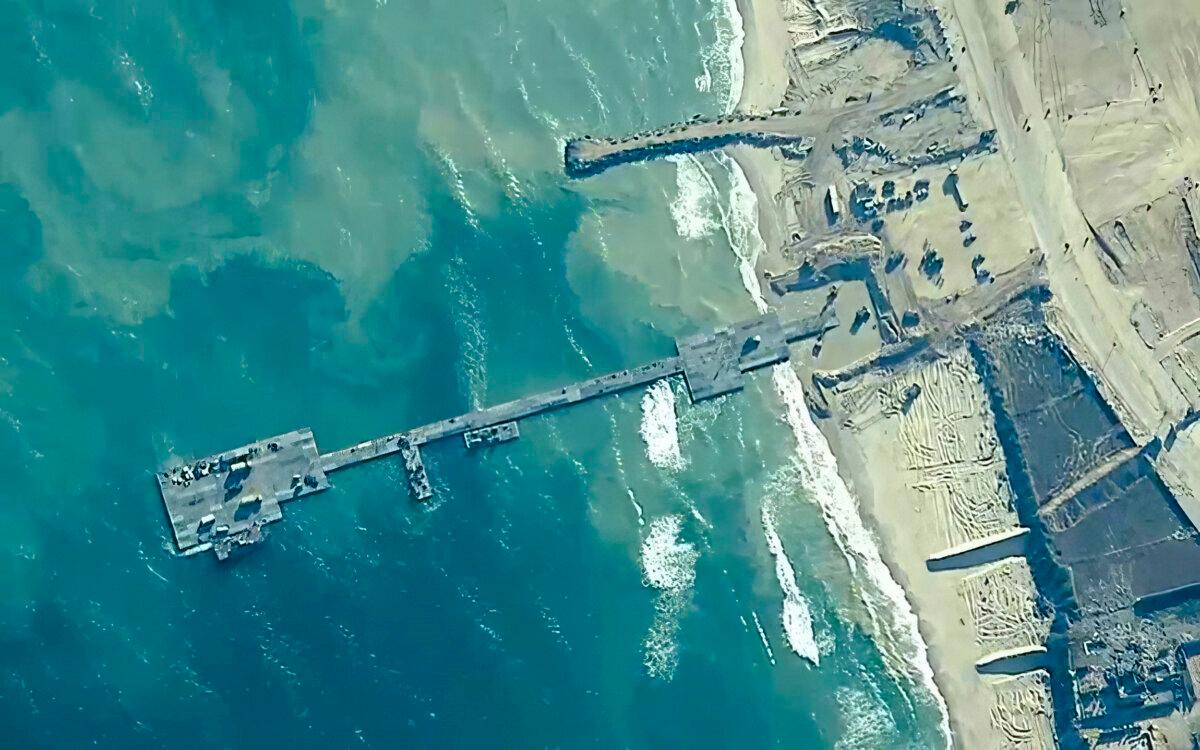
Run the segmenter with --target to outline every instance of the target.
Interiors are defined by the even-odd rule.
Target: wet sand
[[[975,672],[975,664],[1002,649],[1032,644],[1043,628],[1030,611],[1021,611],[1033,590],[1027,567],[1021,558],[1010,558],[987,568],[933,573],[926,568],[927,557],[1017,525],[1006,498],[994,496],[968,471],[922,484],[922,470],[911,458],[931,446],[905,446],[897,433],[907,431],[909,441],[932,440],[936,426],[921,418],[877,418],[859,429],[846,429],[843,418],[853,419],[843,405],[832,418],[818,422],[838,460],[838,471],[860,503],[864,518],[879,540],[883,557],[916,612],[939,688],[948,705],[955,746],[976,748],[1052,747],[1048,697],[1043,673],[1004,679],[983,678]],[[767,111],[779,105],[789,84],[785,61],[791,44],[778,0],[738,0],[745,26],[745,83],[738,111]],[[758,199],[759,224],[765,247],[757,268],[761,281],[766,271],[776,271],[788,228],[778,199],[784,183],[783,165],[774,151],[736,148],[730,150]],[[953,361],[959,378],[951,383],[944,364],[916,374],[929,380],[940,399],[962,403],[962,356]],[[976,413],[962,415],[957,428],[982,437],[995,432],[982,399],[981,384],[965,398]],[[966,498],[969,511],[990,517],[992,523],[955,528],[953,516],[964,508],[951,509],[953,497]],[[899,378],[868,377],[859,387],[860,393],[895,386]],[[802,380],[809,380],[803,364],[796,364]],[[870,410],[874,394],[858,405]],[[962,457],[966,465],[978,457]]]
[[[779,0],[737,0],[745,35],[742,51],[744,64],[743,90],[736,108],[739,112],[766,112],[780,104],[788,84],[788,75],[783,62],[788,51],[790,42],[782,16]],[[782,246],[784,234],[780,215],[774,208],[774,199],[782,187],[782,171],[772,151],[743,147],[730,149],[731,154],[741,168],[758,200],[759,230],[768,249]]]
[[[1006,471],[983,386],[963,349],[932,362],[917,364],[898,375],[868,374],[841,392],[829,394],[835,417],[821,423],[839,459],[839,469],[861,503],[869,524],[879,538],[884,555],[918,615],[937,682],[948,704],[956,746],[970,748],[1052,747],[1049,695],[1030,683],[1023,699],[1009,706],[1011,683],[976,674],[975,664],[1003,653],[1043,644],[1049,625],[1035,611],[1031,574],[1023,558],[1007,557],[986,565],[956,570],[930,571],[925,561],[953,550],[968,548],[1018,529],[1009,486],[996,478]],[[914,382],[922,387],[921,395],[906,414],[897,407],[906,388]]]

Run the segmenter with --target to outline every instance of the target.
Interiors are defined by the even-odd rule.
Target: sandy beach
[[[1006,472],[983,389],[966,353],[962,350],[914,368],[903,377],[868,376],[845,391],[831,395],[836,417],[821,424],[838,458],[840,472],[861,504],[869,526],[877,533],[884,556],[917,613],[937,682],[947,702],[957,748],[1053,747],[1048,690],[1036,678],[1023,678],[1024,710],[1017,713],[1003,705],[1014,684],[980,676],[974,667],[999,653],[1036,648],[1045,640],[1049,624],[1035,612],[1032,578],[1024,558],[1010,557],[986,566],[931,572],[926,561],[951,551],[967,548],[1018,529],[1009,486],[996,478]],[[914,382],[922,388],[922,395],[907,414],[888,412],[888,399],[896,400]]]
[[[791,352],[791,369],[776,370],[774,382],[809,480],[804,486],[861,585],[863,618],[885,657],[931,698],[954,745],[972,748],[1114,747],[1130,731],[1154,746],[1193,733],[1200,658],[1194,613],[1175,596],[1200,588],[1200,421],[1200,199],[1195,166],[1200,159],[1196,5],[1186,0],[1129,6],[1112,0],[1072,4],[941,0],[893,5],[835,0],[738,0],[743,84],[733,112],[712,120],[671,124],[614,141],[598,168],[675,153],[727,148],[755,196],[759,237],[749,244],[755,267],[742,278],[760,308],[788,317],[833,313],[839,324]]]
[[[783,62],[791,44],[782,18],[780,0],[736,0],[745,35],[742,49],[744,76],[742,92],[736,108],[740,112],[770,110],[782,100],[788,84],[788,75]],[[774,196],[780,191],[782,174],[775,156],[770,151],[748,148],[734,148],[730,151],[745,175],[758,200],[759,230],[768,249],[782,246],[784,236],[779,213],[774,208]]]
[[[925,562],[932,556],[1018,528],[1008,487],[995,484],[997,441],[981,386],[962,351],[944,361],[919,368],[909,377],[921,381],[929,395],[924,408],[888,419],[878,413],[879,391],[898,388],[896,378],[873,376],[844,393],[832,394],[836,418],[817,421],[838,460],[838,472],[858,501],[865,521],[878,540],[882,556],[916,612],[937,684],[948,707],[954,746],[969,748],[1052,747],[1054,742],[1045,672],[1006,678],[985,678],[976,672],[977,663],[1005,650],[1037,648],[1049,627],[1035,612],[1032,580],[1025,560],[1012,557],[978,570],[930,572]],[[768,112],[783,102],[789,78],[785,62],[793,43],[778,0],[737,0],[744,24],[745,83],[738,109],[744,112]],[[786,178],[782,161],[775,151],[737,147],[730,150],[758,199],[759,224],[766,250],[757,267],[763,286],[778,269],[789,229],[779,199]],[[952,436],[944,448],[950,469],[932,476],[916,457],[937,444],[937,435]],[[803,381],[811,378],[811,361],[794,363]],[[986,457],[970,453],[981,446],[989,453]]]

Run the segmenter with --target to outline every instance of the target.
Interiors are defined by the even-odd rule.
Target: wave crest
[[[657,467],[674,471],[682,470],[687,465],[680,448],[676,408],[676,397],[669,380],[663,379],[651,384],[644,393],[641,404],[642,412],[642,419],[639,431],[646,446],[647,458]]]
[[[929,696],[939,715],[941,731],[949,747],[951,743],[948,711],[944,697],[935,682],[926,644],[919,631],[917,618],[902,588],[884,562],[874,536],[865,526],[858,504],[838,472],[836,460],[827,441],[814,422],[805,401],[802,383],[791,364],[783,363],[771,369],[774,387],[785,407],[785,418],[796,440],[796,453],[803,486],[820,507],[825,523],[857,581],[866,584],[857,587],[874,629],[876,641],[890,670],[919,684]],[[769,308],[758,279],[755,264],[765,245],[758,230],[756,197],[739,165],[730,157],[721,155],[720,159],[731,171],[730,207],[725,225],[731,247],[738,258],[738,268],[744,285],[758,309],[765,313]]]
[[[676,195],[670,204],[670,211],[678,236],[686,240],[700,240],[714,233],[719,227],[718,191],[711,178],[694,155],[674,155],[666,158],[676,166]]]
[[[695,579],[696,563],[700,554],[693,544],[679,541],[684,516],[674,514],[654,519],[642,543],[641,558],[643,584],[659,592],[655,604],[654,620],[643,642],[645,667],[650,676],[668,681],[673,678],[678,661],[678,634],[682,612],[690,602]]]
[[[761,507],[761,519],[769,550],[774,558],[776,578],[784,595],[781,617],[784,634],[793,652],[811,662],[814,666],[819,664],[819,648],[814,636],[813,622],[809,607],[798,586],[792,564],[786,553],[776,528],[772,504],[768,501]]]

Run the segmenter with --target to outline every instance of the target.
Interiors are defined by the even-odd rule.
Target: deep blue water
[[[673,335],[753,314],[730,247],[731,183],[719,160],[622,168],[582,183],[561,175],[561,140],[574,132],[620,132],[729,106],[731,25],[724,3],[699,0],[380,2],[6,3],[0,8],[0,384],[0,717],[8,747],[556,747],[923,747],[940,745],[934,712],[918,687],[888,669],[866,628],[852,578],[794,470],[794,444],[766,375],[743,395],[700,407],[677,404],[682,466],[655,465],[639,432],[645,421],[639,392],[526,422],[519,442],[469,457],[454,443],[426,452],[438,499],[426,507],[410,502],[399,467],[386,461],[334,475],[334,490],[288,506],[264,546],[230,564],[173,555],[152,472],[173,458],[202,455],[304,425],[325,450],[672,352]],[[771,503],[814,624],[820,667],[792,654],[780,626],[781,587],[763,537],[762,503]],[[663,558],[683,583],[670,590],[647,585],[645,543],[670,518],[679,532]],[[694,180],[700,166],[715,175],[707,188]]]

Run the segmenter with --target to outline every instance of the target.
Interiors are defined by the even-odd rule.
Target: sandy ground
[[[1151,226],[1139,248],[1133,212],[1153,212],[1153,205],[1176,191],[1191,212],[1196,202],[1180,184],[1200,171],[1200,97],[1193,85],[1200,72],[1195,46],[1200,30],[1200,10],[1193,0],[1174,0],[1129,6],[1081,39],[1065,5],[1043,4],[1009,16],[999,4],[980,0],[938,0],[953,46],[966,49],[958,70],[976,108],[993,122],[1018,195],[1044,254],[1046,277],[1054,296],[1049,309],[1049,324],[1087,371],[1134,440],[1141,446],[1164,434],[1200,406],[1200,363],[1186,340],[1195,330],[1189,322],[1172,332],[1170,318],[1182,311],[1177,285],[1151,283],[1132,290],[1126,278],[1117,278],[1096,236],[1114,238],[1114,220],[1130,226],[1128,241],[1114,245],[1135,266],[1187,267],[1186,234],[1195,240],[1194,216],[1171,227],[1173,242]],[[1194,524],[1200,525],[1200,441],[1195,424],[1156,459],[1156,466]],[[1144,270],[1133,281],[1154,275]],[[1147,335],[1146,325],[1162,328]]]
[[[1049,286],[1048,325],[1091,377],[1136,444],[1164,441],[1154,465],[1194,524],[1200,527],[1200,424],[1185,419],[1200,408],[1200,275],[1194,259],[1200,248],[1200,92],[1193,83],[1200,78],[1200,6],[1193,0],[1007,3],[990,0],[929,0],[939,15],[942,63],[912,67],[894,47],[875,39],[858,43],[838,0],[739,0],[746,32],[743,110],[839,108],[866,95],[897,95],[919,78],[955,87],[951,104],[921,105],[891,119],[849,121],[815,136],[805,159],[784,162],[776,152],[734,150],[758,199],[765,248],[759,272],[788,273],[814,244],[845,231],[847,221],[821,211],[827,195],[885,241],[889,269],[880,281],[897,310],[920,310],[920,330],[946,343],[948,331],[983,319],[1018,290],[1036,282]],[[1034,674],[1001,683],[974,670],[978,659],[1037,641],[1043,625],[1030,615],[1029,572],[1016,558],[967,571],[930,573],[927,557],[1015,525],[994,454],[970,452],[994,443],[994,429],[969,367],[951,355],[898,373],[862,375],[830,399],[836,418],[820,423],[838,455],[840,470],[874,524],[884,555],[915,606],[960,747],[1040,747],[1049,744],[1044,679]],[[902,161],[926,149],[952,155],[985,130],[996,137],[959,161]],[[796,357],[798,369],[834,367],[840,345],[832,336],[823,350]],[[896,386],[915,381],[923,387],[910,412],[895,409]],[[874,195],[917,195],[918,180],[931,186],[927,197],[891,201],[881,210]],[[776,304],[807,304],[800,294],[787,293]],[[961,194],[944,182],[953,167]],[[935,77],[952,70],[948,85]]]
[[[1009,486],[1002,478],[1005,468],[983,386],[964,350],[960,350],[938,361],[919,365],[898,376],[868,375],[832,396],[838,429],[829,431],[843,471],[882,543],[882,548],[918,615],[936,678],[950,709],[956,746],[966,748],[1032,748],[1053,746],[1048,692],[1038,672],[1015,681],[979,676],[973,665],[999,653],[1043,644],[1049,624],[1036,612],[1030,571],[1023,558],[1009,557],[981,567],[933,572],[925,566],[929,556],[991,538],[1018,527]],[[923,389],[906,413],[899,408],[905,389],[915,383]]]
[[[965,82],[979,97],[995,125],[1019,195],[1046,256],[1047,275],[1055,295],[1052,326],[1091,372],[1098,374],[1097,384],[1135,440],[1143,444],[1184,413],[1187,404],[1129,322],[1131,301],[1107,279],[1097,254],[1090,247],[1092,225],[1081,206],[1090,204],[1095,179],[1076,184],[1070,173],[1093,169],[1077,150],[1069,151],[1073,138],[1060,141],[1058,120],[1044,116],[1044,102],[1033,65],[1020,50],[1021,41],[1012,20],[998,4],[966,0],[953,0],[946,15],[948,32],[969,51],[959,67]],[[1140,192],[1142,184],[1110,174],[1108,180],[1124,183],[1126,192]],[[1112,144],[1102,138],[1096,160],[1111,152]],[[1140,129],[1125,136],[1140,144]],[[1162,151],[1134,152],[1160,159]],[[1116,127],[1118,112],[1113,114],[1109,126]]]
[[[791,44],[782,18],[779,0],[737,0],[737,5],[742,16],[746,42],[743,47],[745,75],[738,111],[766,111],[778,106],[783,99],[788,82],[788,74],[783,62]]]
[[[994,153],[956,166],[960,196],[969,204],[961,210],[941,188],[950,171],[945,165],[920,169],[907,176],[892,179],[901,195],[917,180],[926,179],[933,187],[930,198],[891,218],[887,225],[888,238],[893,246],[904,253],[906,260],[903,270],[916,296],[926,302],[967,294],[978,287],[974,259],[979,258],[978,269],[1000,278],[1036,257],[1037,241],[1024,217],[1023,208],[1015,198],[1011,178],[1002,159]],[[932,279],[920,271],[921,258],[926,249],[934,249],[944,261],[943,269]]]
[[[1044,638],[1045,624],[1034,615],[1031,576],[1022,558],[1010,558],[981,569],[932,573],[926,568],[927,557],[1017,527],[1008,486],[996,479],[1004,469],[982,386],[962,352],[956,357],[926,367],[907,380],[869,376],[855,391],[834,396],[849,424],[839,427],[828,419],[822,426],[839,460],[839,468],[879,536],[883,555],[915,608],[939,686],[949,707],[956,746],[968,748],[1036,748],[1053,746],[1045,675],[1039,673],[1001,680],[981,677],[975,670],[976,662],[1004,649],[1032,645]],[[790,32],[781,15],[782,0],[737,0],[745,22],[745,84],[739,110],[764,111],[779,105],[788,87],[786,57],[792,42],[804,34]],[[732,151],[759,200],[760,227],[767,250],[763,263],[778,258],[785,241],[786,220],[776,199],[783,186],[784,168],[776,153],[739,147]],[[1030,231],[1015,238],[1003,226],[1013,207],[1006,205],[993,216],[975,212],[985,236],[1015,239],[1005,263],[1016,263],[1035,241]],[[884,391],[894,400],[914,377],[926,390],[908,415],[887,407]],[[921,215],[904,220],[902,232],[917,243]],[[955,218],[946,236],[958,241],[959,219]],[[960,280],[957,269],[953,285],[970,286],[972,280]],[[942,289],[929,289],[930,297],[946,293]],[[993,176],[980,174],[984,184]]]
[[[791,44],[781,13],[780,0],[736,0],[742,17],[745,36],[743,54],[745,70],[743,88],[737,108],[740,112],[766,112],[779,105],[785,94],[789,79],[784,61]],[[758,200],[759,228],[768,249],[781,246],[784,230],[779,212],[774,209],[774,198],[782,188],[783,170],[771,151],[738,147],[730,150],[732,155],[742,169]]]

